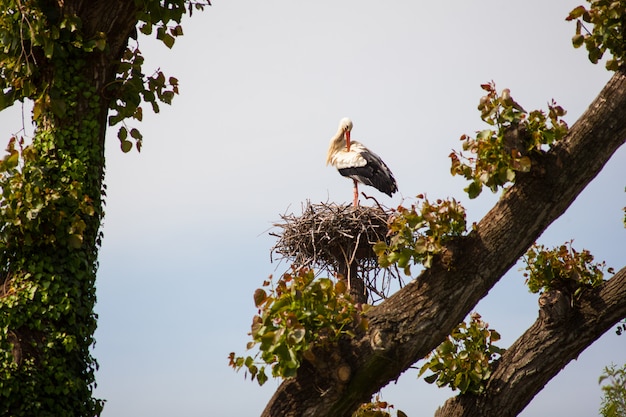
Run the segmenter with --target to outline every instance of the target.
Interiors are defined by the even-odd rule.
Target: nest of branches
[[[344,274],[349,270],[356,271],[357,276],[363,281],[369,291],[372,302],[387,296],[392,279],[396,278],[402,286],[397,270],[382,269],[378,266],[377,257],[372,248],[377,241],[386,241],[388,229],[387,223],[390,212],[379,206],[373,207],[342,205],[324,203],[314,204],[307,202],[302,211],[302,215],[286,214],[281,216],[283,222],[274,224],[283,231],[269,234],[277,237],[278,241],[271,251],[273,257],[288,261],[296,267],[307,267],[315,269],[317,273]]]

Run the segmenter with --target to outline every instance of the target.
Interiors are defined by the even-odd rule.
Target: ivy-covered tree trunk
[[[34,102],[33,119],[35,131],[31,144],[18,137],[11,138],[7,155],[0,165],[0,185],[2,192],[0,211],[0,414],[8,416],[92,416],[100,413],[104,402],[92,397],[97,364],[90,352],[96,327],[96,316],[94,312],[97,259],[103,210],[104,142],[108,113],[117,91],[116,74],[129,37],[135,30],[140,9],[133,1],[67,1],[63,2],[47,1],[4,1],[0,30],[2,35],[0,109],[27,98]]]
[[[87,64],[84,58],[77,54],[68,66],[56,59],[49,63],[42,75],[42,81],[55,98],[45,91],[37,105],[36,133],[31,146],[22,147],[23,165],[14,166],[10,159],[5,162],[5,176],[2,184],[4,201],[2,238],[3,292],[0,317],[2,324],[2,366],[0,411],[7,415],[95,415],[101,407],[101,403],[90,398],[96,364],[89,352],[96,326],[94,307],[98,232],[102,213],[101,196],[103,160],[99,121],[99,103],[95,88],[86,80]]]
[[[370,325],[363,337],[348,340],[337,346],[330,358],[336,358],[334,365],[329,361],[321,370],[304,360],[295,378],[287,379],[281,384],[263,412],[262,417],[295,416],[348,417],[375,393],[437,347],[512,266],[550,224],[562,214],[626,139],[626,71],[617,72],[596,99],[559,143],[533,163],[533,169],[520,177],[468,236],[451,242],[442,256],[412,282],[366,313]],[[626,315],[626,266],[614,276],[592,291],[583,292],[575,306],[560,302],[558,297],[543,299],[540,318],[500,359],[483,395],[466,395],[451,400],[437,413],[437,417],[484,416],[515,416],[529,403],[539,390],[572,359]],[[339,368],[350,378],[338,378]]]

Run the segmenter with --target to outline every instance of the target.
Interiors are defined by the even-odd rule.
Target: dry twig
[[[270,252],[282,260],[286,260],[298,267],[309,267],[330,274],[335,274],[344,267],[356,263],[358,275],[368,288],[373,302],[386,297],[391,279],[396,278],[403,284],[397,271],[387,269],[383,270],[378,266],[377,258],[372,249],[373,244],[387,239],[387,220],[390,214],[381,207],[371,207],[329,204],[327,203],[311,204],[308,200],[302,211],[302,215],[286,214],[281,216],[283,223],[273,224],[283,232],[269,234],[277,237],[278,241]]]

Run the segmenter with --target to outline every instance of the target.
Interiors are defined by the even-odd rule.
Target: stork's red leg
[[[354,197],[353,206],[356,207],[358,206],[358,184],[356,180],[353,180],[354,184]]]

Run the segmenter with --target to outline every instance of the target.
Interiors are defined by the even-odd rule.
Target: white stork
[[[348,118],[343,118],[340,122],[338,130],[334,137],[331,139],[328,151],[326,165],[330,164],[336,167],[341,175],[347,177],[352,178],[354,182],[354,206],[358,206],[358,182],[369,185],[390,196],[397,191],[397,184],[390,170],[377,154],[372,152],[359,142],[350,140],[350,136],[353,125],[352,121]]]

